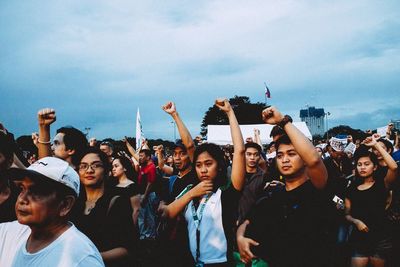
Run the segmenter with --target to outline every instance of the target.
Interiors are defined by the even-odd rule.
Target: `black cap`
[[[181,139],[177,139],[173,146],[173,150],[174,149],[178,147],[185,151],[187,150],[184,144],[183,144]]]

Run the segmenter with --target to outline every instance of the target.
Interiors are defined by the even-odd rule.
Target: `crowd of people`
[[[98,142],[92,137],[89,141],[81,131],[69,126],[58,129],[54,138],[50,137],[50,127],[56,120],[56,111],[48,107],[38,112],[39,133],[31,135],[38,152],[22,153],[11,134],[1,125],[0,138],[0,266],[107,266],[112,267],[143,266],[238,266],[301,267],[335,267],[400,266],[400,226],[399,137],[392,123],[388,125],[386,137],[367,131],[364,138],[355,140],[350,136],[337,136],[314,144],[293,124],[290,116],[284,115],[275,107],[267,107],[261,114],[264,122],[274,126],[271,132],[272,142],[265,147],[261,142],[259,130],[254,129],[254,136],[243,138],[235,113],[227,99],[216,99],[215,104],[228,118],[233,146],[220,146],[192,137],[180,116],[174,103],[169,101],[161,108],[175,121],[180,137],[170,149],[160,144],[150,148],[145,139],[140,147],[133,146],[124,138],[125,149],[117,151],[112,142]]]

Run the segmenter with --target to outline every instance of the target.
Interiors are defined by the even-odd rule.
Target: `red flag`
[[[269,89],[266,84],[265,82],[265,94],[267,98],[271,98],[271,94]]]

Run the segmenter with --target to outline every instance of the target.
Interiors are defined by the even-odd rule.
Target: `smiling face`
[[[29,226],[42,227],[53,223],[60,215],[60,202],[55,191],[50,188],[48,184],[42,184],[35,182],[26,176],[24,179],[15,182],[16,185],[20,192],[16,202],[15,208],[18,222]]]
[[[83,157],[79,166],[79,174],[81,183],[86,187],[96,187],[104,183],[104,179],[105,173],[104,166],[98,154],[92,153],[88,153],[90,154],[87,154]]]
[[[278,148],[276,159],[277,159],[277,166],[280,173],[288,179],[289,178],[296,177],[297,175],[305,170],[305,166],[304,162],[298,154],[294,148],[295,147],[291,144],[280,144]]]
[[[207,152],[202,152],[197,158],[195,165],[197,176],[198,177],[200,181],[207,180],[213,180],[217,177],[218,173],[218,164],[216,160]]]

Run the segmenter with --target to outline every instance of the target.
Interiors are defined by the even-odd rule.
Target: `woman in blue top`
[[[224,154],[220,147],[214,144],[203,144],[196,148],[194,155],[193,162],[199,183],[193,187],[189,186],[179,195],[175,201],[168,205],[166,212],[170,218],[174,218],[181,212],[183,212],[188,224],[188,231],[190,247],[191,252],[197,266],[230,266],[232,259],[233,235],[240,192],[244,184],[245,168],[244,146],[243,139],[235,114],[227,99],[218,99],[215,105],[228,116],[232,139],[234,147],[234,154],[233,158],[231,180],[229,181],[226,174],[227,169],[227,165],[224,158]]]

